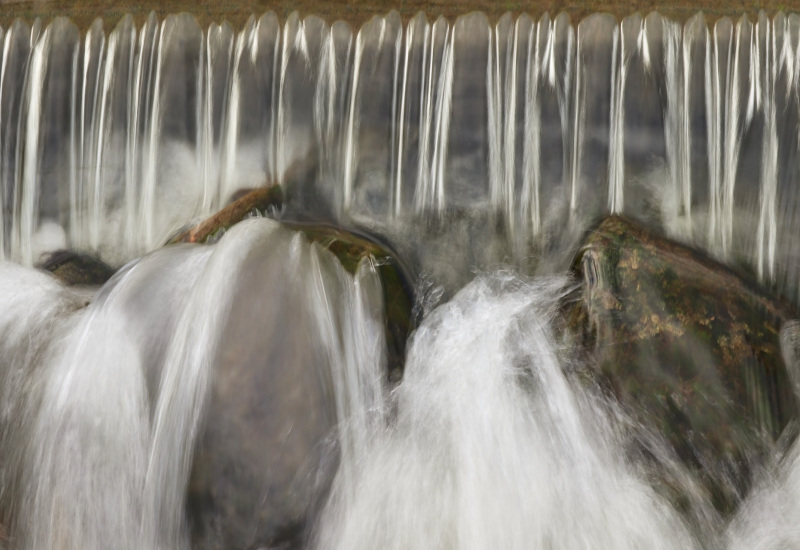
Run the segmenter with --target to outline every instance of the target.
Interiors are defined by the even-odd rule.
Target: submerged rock
[[[223,334],[204,427],[194,459],[186,504],[194,548],[302,547],[308,535],[308,522],[322,505],[338,463],[337,416],[332,387],[323,367],[332,361],[306,304],[318,294],[341,305],[329,308],[337,320],[347,305],[337,270],[355,275],[363,262],[371,262],[377,275],[369,287],[371,312],[383,311],[388,371],[385,378],[397,378],[404,362],[405,342],[411,328],[413,299],[408,275],[399,259],[386,247],[365,235],[317,223],[281,222],[270,244],[251,251],[247,264],[260,267],[239,269],[230,316]],[[193,235],[210,235],[220,230],[213,223],[226,223],[235,216],[216,216]],[[329,339],[349,338],[347,328],[331,321]],[[318,264],[297,266],[298,258],[310,254],[319,258]],[[325,292],[314,291],[316,277],[325,282]],[[258,224],[279,223],[260,219]],[[225,245],[225,238],[214,247]]]
[[[37,267],[52,274],[57,279],[68,286],[101,286],[113,276],[116,270],[93,256],[69,250],[58,250],[46,257]]]
[[[659,485],[679,508],[690,506],[693,499],[709,500],[722,517],[730,516],[750,487],[757,469],[776,452],[776,443],[799,410],[790,371],[795,360],[780,348],[795,350],[795,310],[789,302],[770,296],[735,272],[689,248],[670,241],[623,217],[611,216],[590,233],[576,258],[572,269],[582,282],[579,298],[568,305],[568,327],[596,366],[602,388],[608,388],[637,423],[639,452],[660,463],[653,471]],[[666,464],[661,445],[689,471],[688,481]]]
[[[410,273],[397,254],[386,245],[366,233],[349,230],[320,222],[302,221],[281,221],[285,227],[302,232],[310,242],[314,242],[333,253],[348,273],[354,274],[359,263],[366,258],[372,258],[380,276],[383,285],[389,367],[392,378],[398,379],[404,362],[405,342],[412,326],[413,286]],[[183,243],[201,243],[212,242],[232,226],[242,221],[255,211],[266,212],[271,208],[280,208],[285,197],[280,185],[273,185],[245,192],[218,213],[188,229],[171,239],[168,244]]]

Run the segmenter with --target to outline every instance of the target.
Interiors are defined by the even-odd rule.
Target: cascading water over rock
[[[0,164],[3,204],[0,255],[27,264],[37,263],[40,251],[66,246],[99,253],[115,264],[158,246],[178,227],[223,205],[236,189],[283,181],[295,207],[344,223],[365,224],[429,252],[416,252],[422,259],[448,255],[463,268],[528,255],[531,247],[549,250],[607,210],[662,224],[674,237],[698,246],[724,260],[745,265],[790,298],[798,294],[796,170],[798,114],[798,18],[795,14],[707,23],[700,14],[681,26],[656,14],[628,17],[618,24],[611,16],[592,15],[573,27],[564,13],[556,18],[504,17],[492,26],[481,13],[431,23],[421,14],[404,25],[394,13],[365,24],[356,34],[348,25],[292,15],[282,26],[270,12],[235,33],[226,23],[203,31],[189,15],[170,16],[160,23],[152,15],[139,30],[126,17],[107,35],[99,19],[82,37],[69,21],[58,18],[45,28],[18,22],[5,30],[0,78]],[[446,224],[446,232],[406,230],[427,225],[434,219]],[[453,252],[452,241],[485,243]]]
[[[359,28],[294,14],[282,23],[270,12],[234,31],[226,22],[203,30],[189,14],[147,19],[140,28],[127,16],[111,31],[99,19],[83,34],[68,20],[17,22],[0,32],[0,548],[283,548],[766,547],[800,544],[790,525],[797,523],[796,397],[799,325],[792,317],[800,292],[800,172],[800,18],[794,14],[709,22],[700,14],[681,24],[654,14],[616,19],[598,13],[574,25],[567,15],[489,19],[478,13],[430,22],[422,13],[404,23],[395,12]],[[691,402],[699,386],[685,365],[739,366],[745,383],[721,368],[702,383],[734,389],[718,408],[744,420],[740,438],[688,441],[685,456],[671,446],[681,417],[652,412]],[[665,282],[632,266],[641,257],[689,281],[722,273],[735,293],[723,314],[684,315],[662,294],[640,299],[640,287]],[[636,401],[601,378],[624,363],[611,353],[630,324],[638,327],[634,365],[665,376],[680,371],[663,397],[656,389]],[[685,326],[714,326],[711,345],[638,323],[641,304]],[[574,338],[569,313],[577,284],[584,296],[595,340]],[[611,223],[638,236],[635,223],[607,215],[627,215],[668,238],[600,241]],[[577,282],[566,272],[576,255],[603,260]],[[55,272],[66,261],[80,286],[68,288],[32,266]],[[648,393],[648,379],[629,377],[625,391]],[[409,280],[416,281],[416,314],[410,314]],[[764,288],[752,293],[740,277],[752,276]],[[676,241],[704,252],[676,255]],[[680,293],[682,305],[712,303]],[[605,295],[592,285],[593,277],[606,277]],[[404,351],[406,334],[419,316],[420,323]]]

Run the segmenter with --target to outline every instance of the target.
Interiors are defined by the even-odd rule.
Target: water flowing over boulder
[[[282,220],[282,225],[302,233],[309,241],[314,242],[333,253],[347,272],[354,275],[361,260],[371,257],[380,276],[383,288],[387,322],[386,334],[389,357],[389,366],[393,379],[398,377],[404,361],[405,342],[412,326],[413,288],[412,278],[407,267],[395,252],[372,236],[351,228],[345,229],[321,222]],[[285,196],[281,186],[277,184],[238,193],[230,204],[211,217],[182,231],[171,239],[168,244],[183,243],[203,243],[215,241],[234,225],[250,217],[278,211],[283,207]]]
[[[398,259],[370,238],[329,226],[284,223],[262,218],[235,224],[215,244],[178,244],[164,247],[120,269],[87,303],[84,290],[67,288],[46,274],[0,261],[0,277],[8,310],[0,325],[7,356],[0,372],[0,440],[0,547],[99,549],[116,539],[120,548],[234,548],[295,547],[304,544],[341,461],[362,444],[351,426],[382,422],[386,384],[402,368],[406,336],[411,326],[411,287]]]
[[[660,464],[654,470],[657,483],[680,509],[699,497],[712,505],[722,517],[728,517],[749,490],[759,467],[777,454],[776,442],[793,435],[787,427],[797,415],[798,403],[793,382],[795,363],[793,355],[797,312],[789,302],[769,296],[744,277],[685,246],[674,243],[621,216],[608,217],[588,235],[575,260],[573,270],[581,281],[578,299],[568,304],[568,326],[594,364],[602,386],[611,392],[634,418],[638,452]],[[669,465],[670,460],[683,465],[688,478]]]
[[[404,360],[405,343],[412,322],[412,295],[407,274],[396,256],[369,237],[322,224],[269,222],[282,228],[274,233],[286,236],[269,244],[271,249],[253,252],[245,265],[237,268],[236,290],[230,305],[230,317],[219,336],[218,365],[211,385],[208,409],[194,457],[187,498],[187,510],[194,548],[243,547],[296,547],[309,535],[310,523],[322,504],[342,453],[348,452],[347,438],[336,425],[348,412],[347,400],[381,392],[365,391],[351,370],[361,354],[378,354],[385,358],[379,388],[389,379],[398,379]],[[252,191],[174,241],[202,242],[228,228],[253,212],[273,204],[274,188]],[[361,307],[386,321],[371,328],[378,333],[364,333]],[[356,294],[344,281],[355,278]],[[385,344],[383,352],[372,349]]]

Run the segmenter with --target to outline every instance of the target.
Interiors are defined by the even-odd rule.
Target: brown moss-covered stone
[[[798,404],[781,350],[780,329],[798,314],[790,303],[770,296],[730,269],[689,248],[670,241],[623,217],[611,216],[590,233],[574,261],[573,271],[583,281],[579,299],[569,307],[568,324],[597,367],[600,378],[638,422],[661,435],[707,491],[708,498],[723,516],[733,511],[751,484],[753,468],[772,452],[775,442],[798,412]],[[670,480],[661,480],[679,505],[681,498]]]

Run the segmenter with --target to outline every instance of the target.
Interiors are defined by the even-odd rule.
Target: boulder
[[[49,254],[37,267],[52,274],[57,279],[68,286],[102,286],[115,273],[115,269],[98,259],[90,255],[70,250],[59,250]]]
[[[573,271],[582,284],[566,301],[567,327],[595,370],[589,374],[617,399],[625,412],[633,416],[637,452],[658,465],[652,469],[657,485],[679,509],[687,511],[697,499],[708,501],[722,518],[729,517],[749,489],[759,467],[776,454],[776,443],[780,437],[792,437],[785,431],[799,411],[791,375],[792,359],[780,349],[793,349],[792,329],[797,312],[790,302],[771,296],[744,276],[683,245],[675,243],[626,218],[611,215],[589,234],[574,260]],[[664,449],[685,468],[683,475],[669,466],[670,457],[664,455]]]
[[[321,508],[338,463],[338,443],[336,439],[337,409],[325,369],[330,360],[306,305],[313,293],[314,271],[306,263],[297,264],[296,234],[300,233],[306,242],[300,249],[320,248],[318,270],[327,285],[342,284],[335,265],[354,275],[362,261],[371,261],[382,283],[381,296],[375,285],[375,301],[383,303],[389,379],[398,379],[404,362],[405,342],[412,323],[412,286],[402,263],[389,249],[370,236],[319,223],[281,222],[281,228],[272,234],[270,245],[257,248],[248,255],[247,263],[232,280],[236,290],[223,333],[202,432],[194,457],[186,504],[193,548],[295,548],[307,541],[309,522]],[[247,208],[236,206],[236,214],[225,213],[199,225],[204,229],[185,233],[189,241],[199,242],[253,207],[252,196],[246,194]],[[344,300],[343,294],[332,286],[327,292],[334,301]],[[334,334],[343,334],[342,327],[332,326]]]

